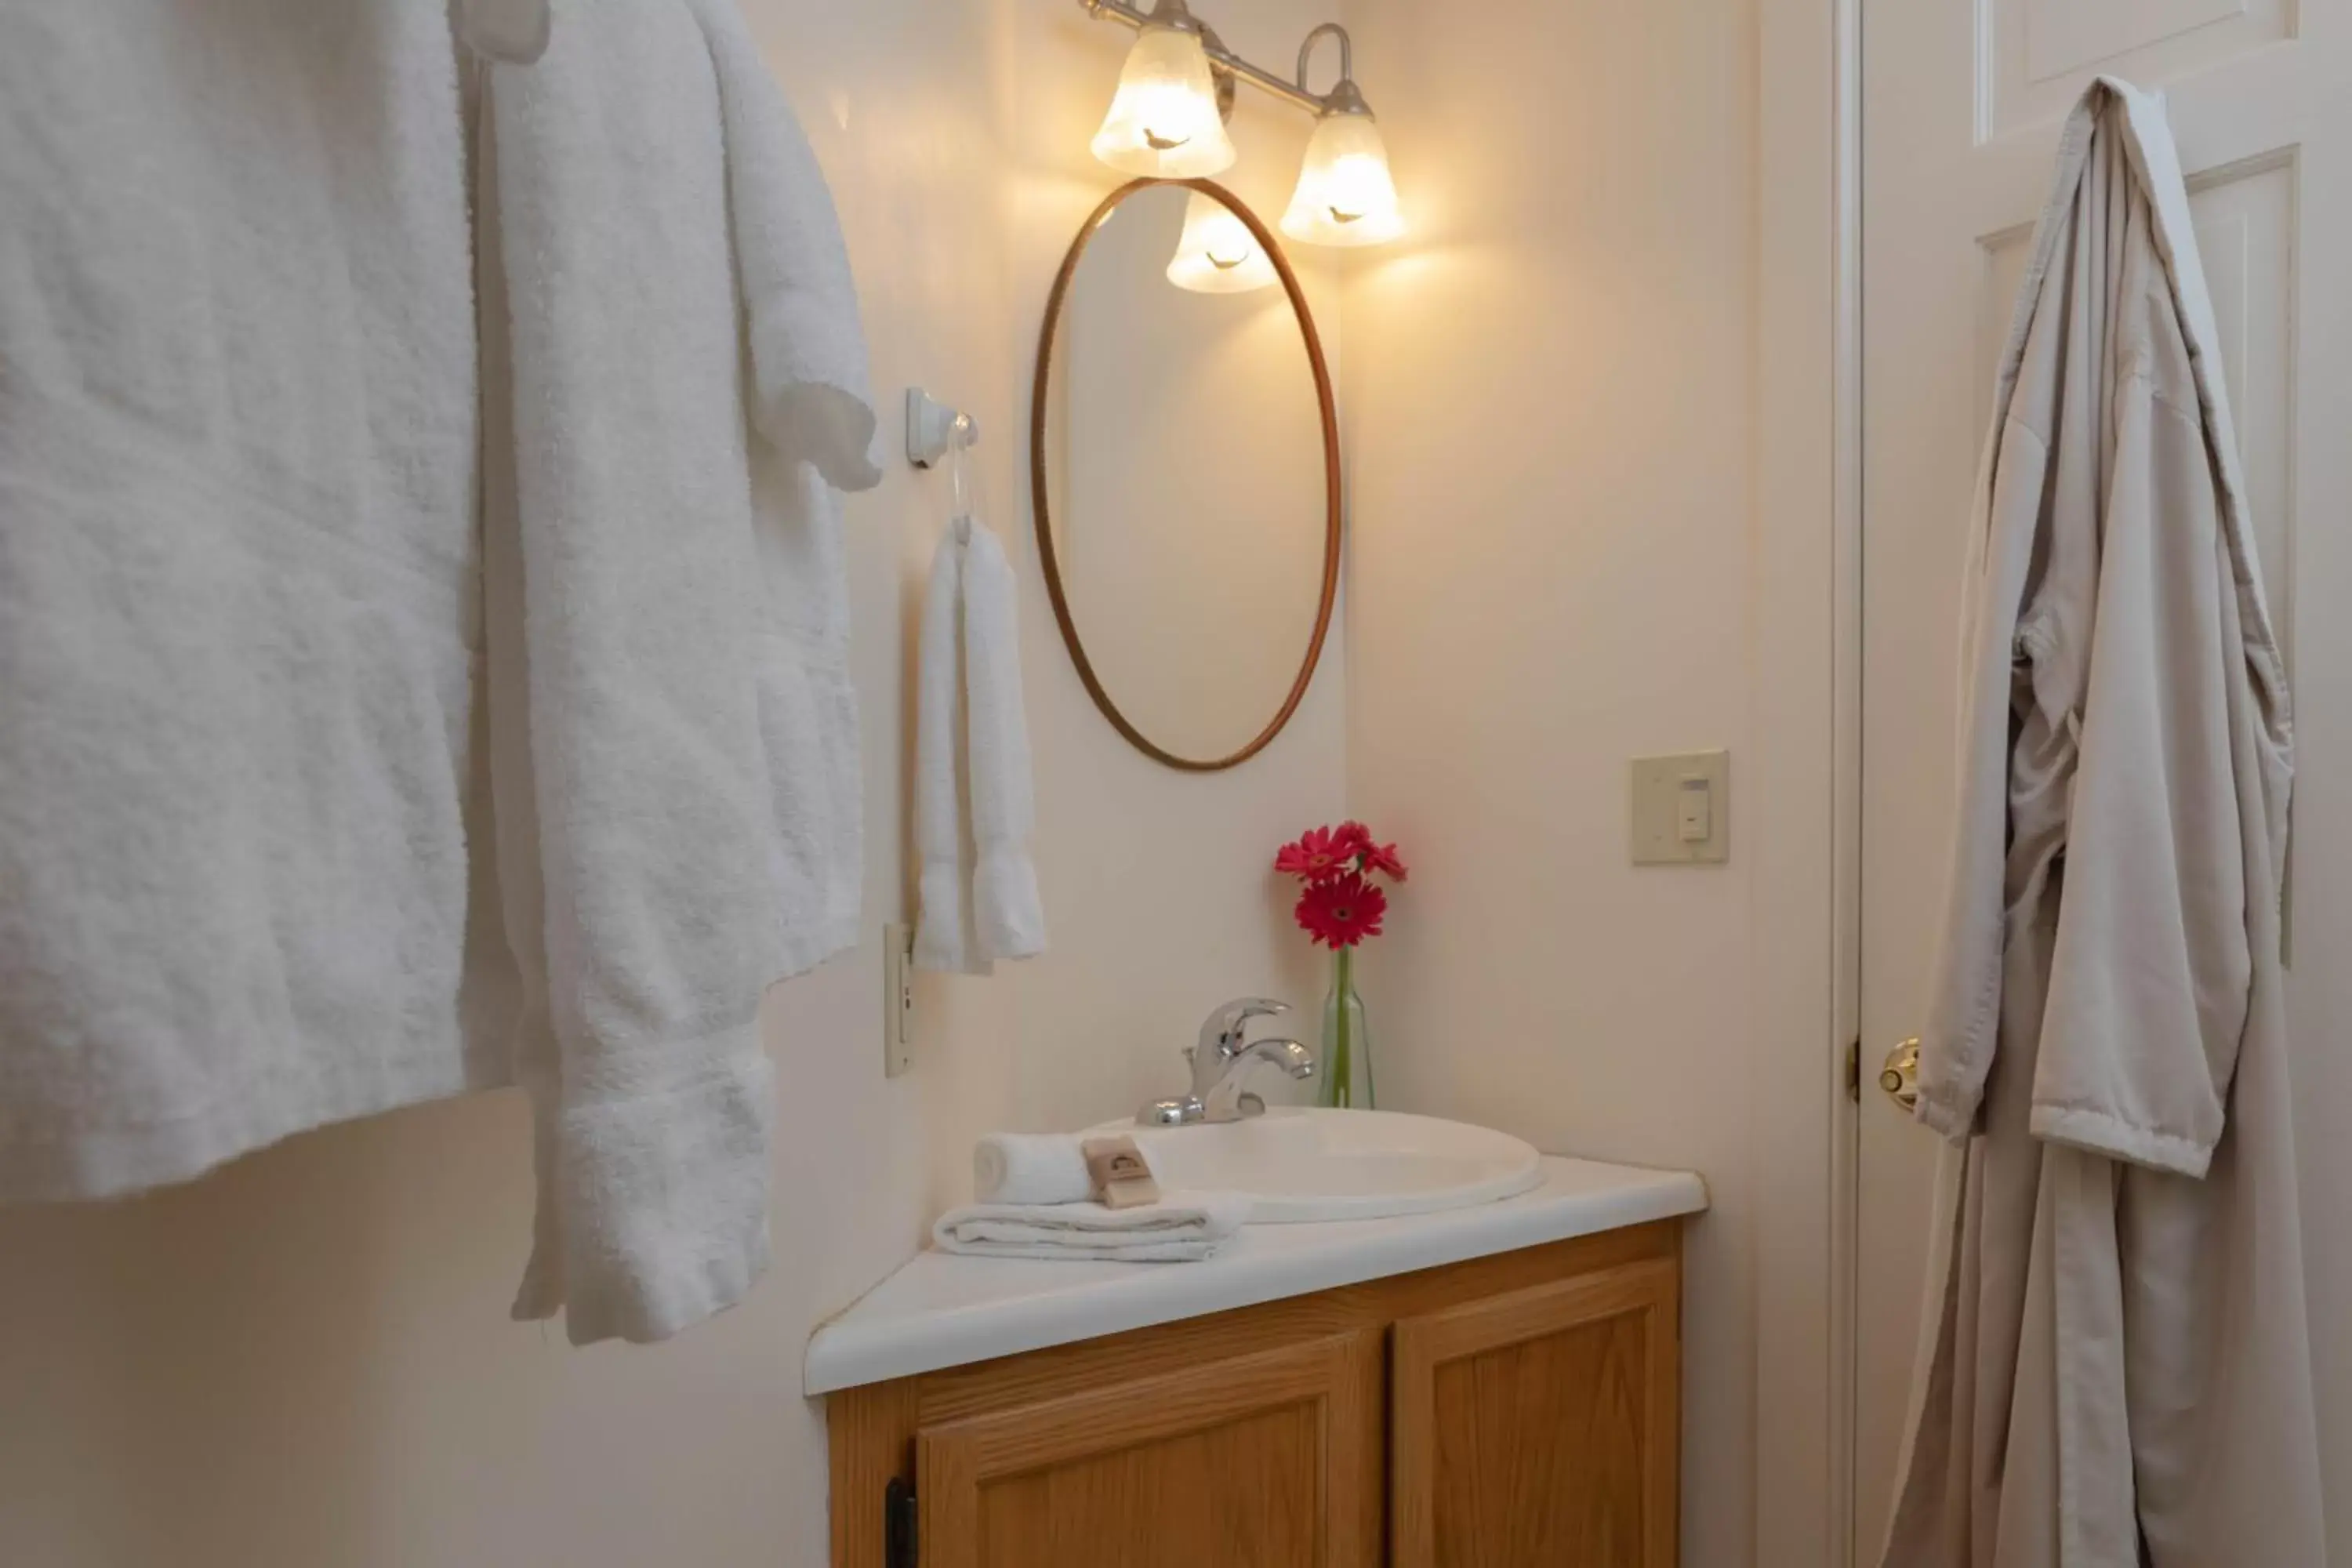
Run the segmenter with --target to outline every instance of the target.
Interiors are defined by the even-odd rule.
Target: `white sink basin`
[[[1541,1178],[1537,1151],[1506,1133],[1458,1122],[1395,1112],[1273,1107],[1260,1117],[1236,1122],[1153,1129],[1116,1122],[1095,1131],[1129,1132],[1137,1138],[1163,1188],[1242,1191],[1255,1197],[1252,1224],[1376,1218],[1462,1207],[1514,1196],[1535,1186]]]

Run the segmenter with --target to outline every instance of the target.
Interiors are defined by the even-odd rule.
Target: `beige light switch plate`
[[[1631,854],[1633,864],[1721,864],[1728,859],[1728,752],[1719,751],[1635,758],[1631,764],[1630,811]]]

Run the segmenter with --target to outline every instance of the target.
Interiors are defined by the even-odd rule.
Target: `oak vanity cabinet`
[[[1665,1220],[832,1394],[830,1400],[834,1568],[1668,1568],[1675,1560],[1678,1385],[1678,1221]]]

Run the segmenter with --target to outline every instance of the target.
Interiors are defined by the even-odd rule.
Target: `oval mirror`
[[[1143,181],[1116,190],[1092,214],[1069,249],[1052,289],[1038,352],[1032,427],[1033,491],[1041,560],[1057,622],[1080,677],[1101,710],[1129,741],[1160,762],[1194,772],[1231,767],[1260,751],[1286,724],[1310,683],[1331,616],[1340,553],[1340,456],[1328,373],[1304,294],[1271,233],[1236,197],[1207,180]]]

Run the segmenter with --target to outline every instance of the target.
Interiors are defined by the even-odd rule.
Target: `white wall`
[[[1413,211],[1407,241],[1352,265],[1345,285],[1347,423],[1352,494],[1349,769],[1355,810],[1409,851],[1414,875],[1366,970],[1384,1103],[1497,1124],[1551,1149],[1704,1172],[1715,1208],[1688,1233],[1683,1560],[1707,1566],[1748,1561],[1753,1512],[1750,1087],[1755,820],[1742,767],[1754,750],[1752,501],[1756,16],[1749,0],[1619,5],[1517,0],[1442,7],[1403,0],[1349,0],[1359,64]],[[1625,849],[1627,757],[1718,746],[1731,749],[1731,862],[1723,868],[1633,868]]]
[[[912,381],[971,408],[982,425],[982,481],[1028,592],[1025,657],[1044,831],[1038,853],[1055,951],[996,981],[926,984],[929,1052],[907,1079],[881,1079],[879,922],[908,910],[902,836],[910,615],[944,510],[944,479],[894,466],[880,490],[849,506],[869,814],[866,946],[771,996],[769,1040],[782,1068],[775,1272],[745,1305],[660,1348],[570,1350],[559,1331],[504,1321],[530,1230],[527,1121],[511,1093],[433,1106],[300,1138],[184,1187],[116,1205],[0,1213],[0,1563],[55,1568],[303,1568],[818,1564],[824,1560],[823,1415],[798,1394],[805,1334],[912,1251],[933,1208],[961,1192],[971,1134],[989,1125],[1045,1126],[1113,1115],[1175,1085],[1175,1052],[1213,1002],[1258,989],[1308,999],[1317,983],[1264,869],[1276,841],[1342,805],[1345,672],[1336,648],[1290,731],[1241,773],[1202,779],[1170,773],[1128,750],[1088,704],[1055,637],[1026,527],[1025,425],[1030,354],[1047,283],[1072,231],[1114,179],[1086,154],[1127,37],[1055,0],[746,0],[749,13],[826,164],[850,238],[890,446],[898,442],[897,391]],[[1277,211],[1307,128],[1302,116],[1245,103],[1235,182],[1260,211]],[[1274,0],[1217,18],[1231,44],[1276,60],[1328,9],[1307,0]]]

